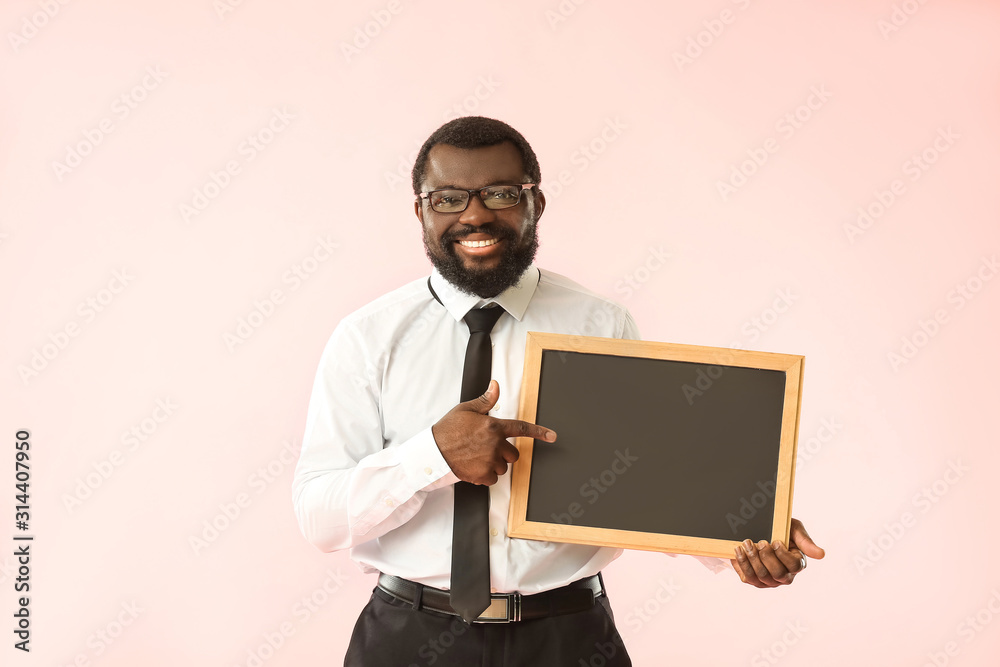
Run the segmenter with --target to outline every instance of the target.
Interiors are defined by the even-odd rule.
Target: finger
[[[767,569],[770,576],[779,584],[788,584],[794,579],[794,575],[788,567],[776,555],[771,545],[765,541],[761,541],[758,545],[758,553],[761,561]]]
[[[496,380],[491,380],[489,385],[485,392],[477,398],[471,399],[466,402],[472,410],[484,415],[488,414],[490,410],[494,407],[499,397],[499,386]]]
[[[498,452],[506,463],[515,463],[519,458],[519,450],[508,442],[504,440]]]
[[[773,551],[776,556],[790,573],[796,574],[803,569],[802,562],[803,557],[802,552],[797,549],[792,550],[788,550],[781,541],[775,540],[771,545]]]
[[[497,483],[499,477],[495,471],[489,471],[488,473],[484,472],[482,476],[475,483],[479,485],[491,486]]]
[[[757,547],[751,540],[747,539],[743,546],[750,564],[759,581],[767,587],[771,587],[777,585],[767,568],[763,563],[760,558]]]
[[[736,557],[736,563],[733,567],[737,568],[737,572],[743,582],[754,586],[760,588],[766,587],[759,579],[750,563],[746,553],[742,545],[737,545],[734,550]]]
[[[739,563],[738,557],[739,551],[738,547],[734,549],[734,558],[730,560],[730,562],[734,570],[740,578],[743,583],[747,583],[746,578]]]
[[[739,573],[743,582],[759,588],[764,588],[767,586],[760,580],[749,561],[749,559],[743,545],[739,545],[735,549],[737,557],[737,562],[739,566]]]
[[[549,429],[527,422],[519,420],[503,419],[498,419],[501,431],[505,437],[527,437],[548,442],[554,442],[556,439],[556,433]]]
[[[791,546],[801,549],[805,554],[811,558],[822,559],[825,555],[825,550],[818,546],[812,539],[807,532],[801,521],[793,518],[791,521],[790,540],[789,541]]]

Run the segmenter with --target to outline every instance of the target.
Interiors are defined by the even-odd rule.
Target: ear
[[[535,222],[537,223],[538,220],[541,216],[544,211],[546,202],[545,196],[541,189],[537,189]]]
[[[421,226],[423,226],[423,220],[422,201],[418,196],[414,202],[414,211],[416,216],[421,223]]]

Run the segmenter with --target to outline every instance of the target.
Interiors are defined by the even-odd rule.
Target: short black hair
[[[538,184],[541,180],[540,166],[533,150],[522,134],[506,123],[495,119],[479,116],[467,116],[451,120],[434,131],[423,144],[416,158],[412,173],[412,186],[415,195],[419,194],[421,186],[426,174],[427,161],[430,150],[437,144],[447,144],[462,149],[471,149],[491,146],[507,142],[512,143],[520,154],[524,171],[529,181]]]

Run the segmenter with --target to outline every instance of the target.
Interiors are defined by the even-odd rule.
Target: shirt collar
[[[520,322],[534,293],[539,281],[539,270],[532,264],[522,275],[516,284],[495,297],[486,299],[460,291],[440,275],[436,268],[432,272],[430,280],[434,290],[449,313],[458,321],[462,321],[469,310],[493,303],[500,305],[509,314]]]

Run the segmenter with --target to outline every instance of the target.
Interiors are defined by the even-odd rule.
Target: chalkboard
[[[519,418],[551,428],[559,434],[555,444],[519,437],[520,457],[512,469],[512,496],[508,532],[513,537],[732,558],[734,548],[742,539],[788,541],[803,362],[802,356],[675,344],[535,333],[528,333]]]

